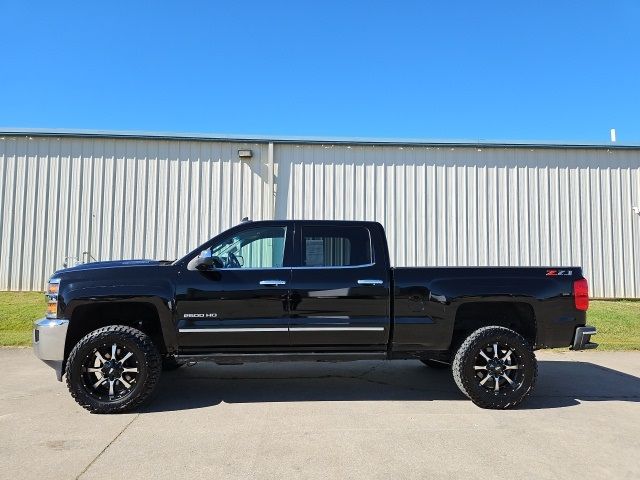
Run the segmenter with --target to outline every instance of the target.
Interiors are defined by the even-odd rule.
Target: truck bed
[[[456,334],[454,327],[458,330],[472,330],[474,323],[481,324],[485,319],[508,327],[522,318],[531,318],[536,348],[561,347],[570,346],[576,327],[585,325],[586,313],[575,308],[573,294],[573,281],[584,278],[580,267],[395,267],[392,271],[394,293],[393,298],[394,326],[392,351],[428,350],[446,350]]]

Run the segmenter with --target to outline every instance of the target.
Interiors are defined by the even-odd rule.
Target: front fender
[[[115,286],[94,285],[78,283],[61,284],[59,295],[59,314],[61,318],[72,319],[74,312],[78,307],[103,303],[108,304],[123,302],[138,302],[150,304],[156,309],[160,323],[163,339],[168,352],[173,352],[177,350],[177,334],[173,323],[174,301],[174,286],[169,280],[141,285],[130,285],[122,284]]]

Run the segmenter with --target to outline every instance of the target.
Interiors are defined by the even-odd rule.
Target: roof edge
[[[539,148],[585,148],[608,149],[640,149],[640,144],[612,143],[602,143],[582,141],[546,141],[463,139],[422,139],[400,138],[340,137],[321,137],[266,135],[171,132],[124,131],[72,129],[48,129],[0,127],[0,136],[84,137],[91,138],[138,139],[206,141],[230,141],[244,143],[265,143],[334,144],[359,145],[421,146],[500,147]]]

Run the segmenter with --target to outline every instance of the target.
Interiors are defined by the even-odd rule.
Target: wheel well
[[[142,302],[124,302],[110,303],[98,303],[80,306],[75,309],[70,320],[65,346],[65,359],[81,338],[92,331],[108,325],[127,325],[140,330],[149,335],[161,354],[166,352],[158,311],[154,305]]]
[[[536,322],[534,310],[529,304],[522,302],[469,302],[460,306],[456,313],[452,343],[454,348],[462,342],[471,332],[485,326],[502,326],[513,330],[522,335],[532,346],[536,342]]]

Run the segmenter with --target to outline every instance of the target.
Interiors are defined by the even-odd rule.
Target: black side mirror
[[[195,268],[199,270],[208,270],[214,267],[219,266],[219,258],[212,255],[211,250],[207,249],[201,252],[196,259]],[[215,261],[218,260],[218,262]]]

